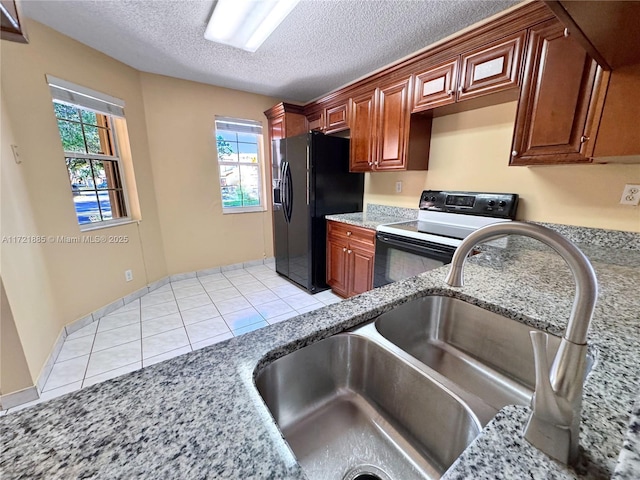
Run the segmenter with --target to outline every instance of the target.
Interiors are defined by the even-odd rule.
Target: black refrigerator
[[[326,224],[325,215],[363,211],[364,173],[349,173],[349,139],[327,136],[319,132],[311,132],[307,134],[272,141],[273,215],[276,271],[310,292],[314,293],[327,289],[326,278]]]

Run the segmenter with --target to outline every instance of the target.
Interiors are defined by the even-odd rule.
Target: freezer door
[[[309,204],[310,199],[309,194],[310,167],[308,153],[308,135],[292,137],[286,139],[287,146],[286,151],[287,172],[286,183],[287,189],[286,202],[288,213],[288,219],[289,279],[297,283],[306,289],[311,289],[311,255],[310,226],[311,218]]]
[[[273,167],[272,171],[273,211],[274,245],[274,253],[276,265],[276,271],[280,274],[289,277],[288,241],[288,224],[286,216],[286,211],[284,203],[285,199],[283,181],[284,159],[286,155],[286,142],[283,140],[273,140],[272,145],[272,157]]]

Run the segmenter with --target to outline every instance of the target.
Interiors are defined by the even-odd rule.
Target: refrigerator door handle
[[[287,211],[288,223],[290,223],[292,217],[293,203],[294,202],[293,195],[293,189],[291,172],[291,168],[289,162],[287,162],[286,169],[286,174],[287,204],[286,209]]]

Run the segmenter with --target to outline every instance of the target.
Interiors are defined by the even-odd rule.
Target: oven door
[[[374,272],[374,287],[382,286],[400,280],[414,276],[450,263],[456,247],[429,242],[382,232],[377,232],[376,237]]]

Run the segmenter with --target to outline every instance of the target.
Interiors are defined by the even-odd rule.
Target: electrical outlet
[[[125,279],[128,283],[129,282],[133,280],[133,275],[132,270],[126,270],[125,273]]]
[[[636,185],[626,184],[621,197],[620,204],[638,206],[640,203],[640,185]]]
[[[402,181],[397,181],[396,184],[396,193],[401,193],[402,191]]]

